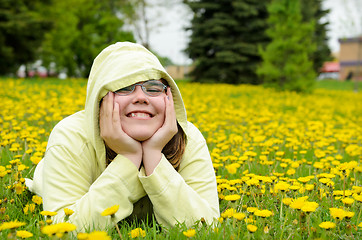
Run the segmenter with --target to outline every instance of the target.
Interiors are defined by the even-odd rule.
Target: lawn
[[[145,239],[274,239],[362,239],[362,94],[353,92],[348,83],[321,82],[313,93],[304,95],[291,92],[279,92],[259,86],[215,84],[202,84],[186,82],[178,82],[187,109],[188,119],[196,125],[206,138],[217,177],[221,216],[212,227],[200,223],[187,227],[181,224],[171,229],[160,228],[156,223],[152,226],[120,224],[122,239],[136,238]],[[41,213],[42,209],[41,198],[30,193],[24,185],[24,178],[31,178],[36,165],[44,154],[49,134],[56,123],[65,117],[84,108],[87,81],[79,79],[56,80],[28,79],[0,79],[0,182],[0,237],[26,238],[28,233],[31,239],[96,239],[119,238],[116,230],[71,235],[63,232],[74,232],[70,224],[57,225],[47,221]]]

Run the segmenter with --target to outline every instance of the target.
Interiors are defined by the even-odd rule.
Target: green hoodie
[[[158,223],[165,226],[173,226],[178,222],[190,225],[203,218],[209,223],[219,216],[219,207],[215,175],[206,143],[202,135],[194,125],[187,121],[185,108],[177,85],[153,54],[140,45],[131,43],[116,43],[103,50],[94,61],[88,81],[85,110],[76,113],[60,121],[54,128],[49,138],[46,153],[36,168],[33,180],[26,179],[26,184],[31,191],[43,197],[44,210],[59,212],[54,218],[55,223],[63,221],[65,215],[63,209],[68,208],[74,211],[69,221],[77,225],[77,231],[96,229],[104,229],[125,218],[142,218],[148,214],[154,214]],[[187,136],[187,145],[177,172],[164,156],[154,171],[150,176],[146,176],[143,167],[139,171],[133,163],[122,155],[118,155],[107,167],[105,159],[105,146],[103,140],[100,136],[99,121],[99,102],[110,91],[114,91],[141,81],[164,78],[171,88],[177,120]],[[104,210],[115,205],[120,205],[113,222],[110,217],[100,216]]]

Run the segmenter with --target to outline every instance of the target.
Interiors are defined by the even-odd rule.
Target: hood
[[[127,42],[118,42],[107,47],[95,58],[93,63],[88,81],[85,108],[87,135],[95,149],[99,165],[103,171],[105,168],[105,146],[103,141],[100,136],[99,121],[99,104],[101,99],[110,91],[115,91],[121,88],[146,80],[164,78],[168,83],[172,92],[177,121],[186,133],[187,123],[186,110],[179,90],[175,82],[162,66],[156,56],[141,45]]]

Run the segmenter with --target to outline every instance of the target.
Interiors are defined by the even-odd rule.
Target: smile
[[[152,115],[148,113],[142,112],[134,112],[130,113],[126,116],[130,118],[144,119],[148,119],[152,118]]]

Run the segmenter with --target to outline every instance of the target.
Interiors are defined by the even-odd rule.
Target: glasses
[[[167,88],[167,86],[161,82],[157,80],[151,80],[141,83],[137,83],[120,89],[114,92],[118,95],[123,96],[124,96],[128,95],[134,92],[135,89],[137,85],[141,86],[142,91],[149,96],[156,97],[154,96],[158,96],[164,92]]]

